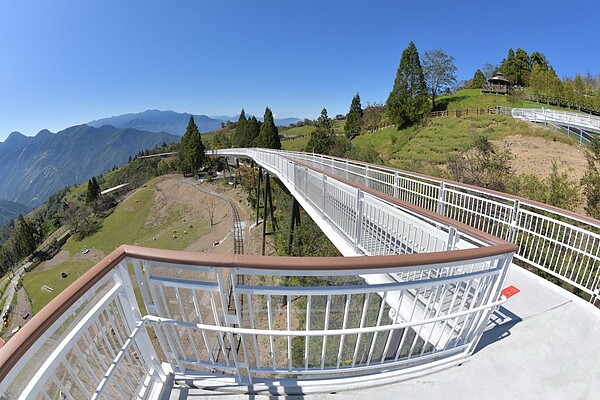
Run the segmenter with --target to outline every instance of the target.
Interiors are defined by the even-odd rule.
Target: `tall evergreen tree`
[[[474,75],[474,76],[470,82],[469,87],[472,89],[479,89],[486,83],[486,79],[484,74],[483,73],[480,69],[477,69]]]
[[[419,58],[419,54],[414,43],[411,41],[408,47],[403,51],[392,90],[390,93],[386,103],[390,120],[400,128],[411,125],[421,120],[426,116],[430,109],[425,81],[422,67]]]
[[[512,84],[515,84],[516,77],[517,75],[515,62],[515,58],[514,49],[510,48],[506,59],[503,59],[500,67],[501,71],[506,78],[511,81]]]
[[[32,254],[41,240],[41,233],[34,223],[25,219],[22,215],[18,216],[13,236],[14,240],[14,250],[17,258],[21,258],[30,254]]]
[[[93,177],[92,179],[88,181],[88,183],[86,195],[86,204],[92,203],[94,201],[98,198],[101,192],[100,186],[97,182],[96,177]]]
[[[333,126],[331,120],[329,119],[327,110],[325,107],[321,112],[321,116],[318,118],[316,131],[312,132],[309,140],[304,151],[324,154],[328,154],[333,146],[335,140]]]
[[[183,173],[196,173],[204,161],[205,149],[201,139],[201,135],[194,120],[193,116],[190,116],[190,119],[186,131],[181,140],[179,153],[180,155],[180,165]]]
[[[257,140],[260,133],[261,123],[257,120],[255,116],[253,116],[247,120],[246,125],[244,141],[242,147],[253,147],[257,146]]]
[[[275,125],[273,115],[268,106],[265,111],[264,117],[264,121],[261,126],[259,136],[258,135],[256,146],[259,147],[275,149],[281,149],[281,142],[280,142],[278,129]]]
[[[514,84],[521,86],[528,86],[529,82],[529,78],[531,67],[530,59],[526,51],[518,47],[515,53],[515,67],[517,75]]]
[[[548,71],[550,68],[550,64],[545,55],[541,53],[536,51],[531,54],[530,59],[531,68],[533,71],[533,67],[537,64],[543,72],[544,71]]]
[[[353,138],[358,135],[362,127],[363,111],[359,94],[357,93],[353,98],[350,107],[349,111],[347,115],[346,122],[344,128],[347,138]]]
[[[244,144],[246,141],[246,129],[247,121],[244,109],[242,109],[238,120],[232,142],[232,146],[236,148],[245,147]]]

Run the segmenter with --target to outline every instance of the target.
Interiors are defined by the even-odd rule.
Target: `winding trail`
[[[227,203],[230,207],[231,213],[233,220],[233,229],[232,227],[234,241],[233,242],[233,254],[244,254],[243,234],[243,224],[240,217],[239,212],[237,208],[233,202],[226,196],[222,194],[211,191],[201,187],[196,183],[188,179],[185,183],[189,186],[200,192],[217,198]]]

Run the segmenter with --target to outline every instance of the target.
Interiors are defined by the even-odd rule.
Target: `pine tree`
[[[181,140],[179,154],[180,152],[180,165],[181,169],[184,174],[191,173],[195,173],[201,166],[204,160],[204,153],[205,149],[201,139],[201,135],[194,120],[193,116],[190,116],[190,118],[186,131]]]
[[[278,129],[275,125],[273,115],[268,106],[265,111],[264,117],[264,121],[261,126],[259,135],[257,139],[256,146],[259,147],[275,149],[281,149],[281,142],[280,142]]]
[[[244,145],[246,137],[246,127],[247,121],[244,109],[242,109],[236,126],[235,132],[233,136],[232,145],[234,148],[245,147]]]
[[[483,73],[480,69],[477,69],[470,83],[469,87],[472,89],[479,89],[486,83],[486,79],[484,74]]]
[[[515,53],[512,48],[509,49],[507,58],[502,61],[501,66],[501,71],[506,78],[510,80],[511,84],[519,86],[526,86],[528,83],[530,71],[530,60],[525,50],[518,48]]]
[[[515,54],[515,60],[516,78],[513,84],[521,86],[528,86],[529,82],[529,78],[531,67],[530,59],[526,51],[518,47]]]
[[[255,116],[253,116],[247,120],[246,125],[244,140],[241,147],[253,147],[257,146],[257,140],[260,133],[261,123],[257,120]]]
[[[96,200],[99,196],[101,192],[101,190],[98,183],[97,182],[96,177],[93,177],[92,179],[88,181],[88,183],[86,195],[86,204],[89,204]]]
[[[408,46],[403,52],[397,72],[393,88],[386,102],[387,107],[390,120],[400,128],[411,125],[423,119],[430,110],[427,89],[421,64],[419,60],[419,54],[414,43],[411,41]]]
[[[21,258],[25,256],[33,253],[41,239],[41,233],[34,223],[25,219],[22,215],[18,216],[15,231],[13,235],[14,239],[14,250],[17,258]]]
[[[353,98],[348,112],[344,129],[347,137],[351,139],[358,135],[362,127],[363,112],[360,97],[358,92]]]
[[[311,152],[323,154],[328,154],[332,147],[335,140],[333,126],[331,120],[329,119],[327,110],[325,107],[321,112],[321,116],[318,118],[316,131],[312,132],[309,140],[305,148],[305,152]]]
[[[515,63],[515,58],[514,51],[511,47],[508,52],[507,58],[503,59],[501,63],[500,69],[503,75],[509,80],[510,80],[513,84],[516,76]]]
[[[531,70],[533,70],[533,67],[537,64],[541,70],[546,71],[550,70],[550,65],[548,60],[547,59],[544,54],[541,53],[536,51],[531,54],[530,58]]]

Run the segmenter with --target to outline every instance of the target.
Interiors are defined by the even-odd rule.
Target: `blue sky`
[[[203,1],[105,0],[101,1],[61,0],[50,1],[2,0],[0,4],[0,142],[14,130],[33,136],[44,127],[56,132],[69,126],[112,115],[156,109],[211,115],[236,115],[243,106],[248,113],[262,115],[268,105],[276,115],[317,118],[323,106],[333,115],[347,112],[353,95],[359,91],[363,106],[368,102],[385,101],[392,85],[402,51],[412,39],[420,52],[441,48],[455,58],[459,79],[469,79],[485,62],[498,63],[505,57],[509,47],[544,52],[560,77],[589,72],[594,75],[600,74],[600,55],[597,29],[600,6],[597,0],[567,2],[563,0],[486,2],[478,1],[293,1]]]

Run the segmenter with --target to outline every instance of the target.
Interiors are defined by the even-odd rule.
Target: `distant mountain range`
[[[31,208],[22,204],[17,203],[9,201],[0,198],[0,228],[8,221],[15,218],[20,214],[25,214],[31,210]]]
[[[89,122],[88,126],[99,127],[110,125],[119,128],[132,128],[150,132],[167,132],[174,135],[183,136],[187,127],[191,113],[179,113],[171,111],[148,110],[143,112],[127,114],[105,118]],[[194,120],[200,132],[205,133],[221,128],[222,120],[213,119],[205,115],[194,115]]]
[[[164,143],[177,142],[185,132],[191,114],[171,111],[148,110],[140,113],[127,114],[100,119],[85,124],[67,128],[57,133],[43,130],[33,137],[25,136],[18,132],[12,132],[5,141],[0,143],[0,225],[8,219],[13,218],[44,202],[50,195],[68,185],[82,183],[94,176],[104,173],[112,167],[124,165],[129,157],[143,150],[154,148]],[[203,133],[219,129],[223,122],[239,120],[239,116],[230,116],[209,117],[205,115],[193,115],[199,130]],[[300,120],[296,118],[274,119],[277,125],[288,125]]]
[[[152,132],[167,132],[179,136],[183,136],[187,127],[191,113],[180,113],[172,111],[148,110],[140,113],[133,113],[96,120],[89,122],[88,125],[95,127],[101,127],[105,125],[109,125],[119,128],[132,128]],[[223,116],[209,117],[205,115],[194,115],[194,120],[200,132],[205,133],[219,129],[222,123],[229,121],[235,122],[239,119],[239,115],[235,116]],[[287,126],[300,120],[296,118],[285,118],[279,119],[275,118],[275,125]]]
[[[164,143],[170,143],[180,140],[177,136],[164,132],[149,132],[130,128],[122,129],[107,125],[100,128],[84,125],[79,125],[68,128],[55,134],[43,129],[34,137],[28,137],[14,131],[4,142],[0,142],[0,195],[6,200],[34,207],[44,202],[51,194],[68,185],[84,182],[92,177],[108,171],[111,167],[124,165],[130,157],[142,150],[154,148]]]

